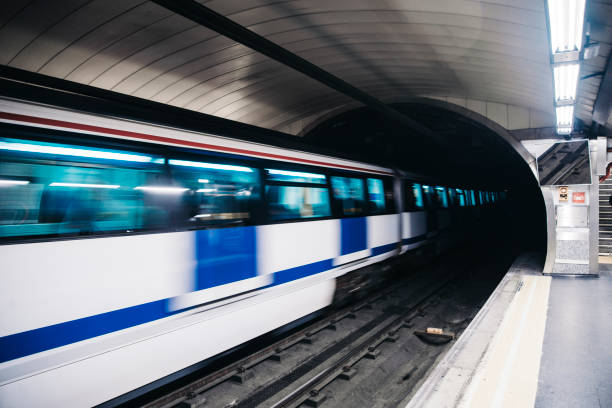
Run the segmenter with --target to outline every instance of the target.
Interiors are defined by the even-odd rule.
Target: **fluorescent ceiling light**
[[[560,134],[570,134],[572,132],[572,128],[570,127],[558,127],[557,129],[557,133]]]
[[[201,193],[205,193],[216,192],[217,190],[218,189],[210,188],[203,188],[205,189],[200,189],[196,190],[196,192]]]
[[[229,165],[210,163],[197,162],[171,159],[168,164],[174,165],[191,167],[204,168],[219,170],[223,170],[245,172],[252,172],[254,171],[250,168],[242,166]]]
[[[0,141],[0,149],[4,150],[47,154],[82,157],[103,159],[127,161],[140,162],[150,162],[154,159],[149,156],[98,150],[94,150],[56,146],[21,143]]]
[[[551,46],[553,54],[560,52],[580,50],[582,45],[585,0],[548,0],[548,6],[551,40]]]
[[[568,127],[571,128],[572,126],[574,110],[574,106],[570,105],[568,106],[564,106],[556,107],[556,111],[557,127],[559,128],[563,127],[564,128]]]
[[[209,183],[209,180],[207,179],[198,179],[198,182],[203,183]]]
[[[29,181],[19,180],[12,180],[0,179],[0,187],[5,186],[21,185],[25,185],[29,184]]]
[[[575,64],[571,64],[555,66],[554,69],[555,96],[557,101],[576,100],[576,93],[579,70],[579,64]]]
[[[141,190],[146,192],[164,194],[180,194],[188,190],[188,188],[177,187],[165,186],[140,186],[133,188],[136,190]]]
[[[51,187],[65,187],[88,188],[93,188],[112,189],[116,189],[120,187],[119,185],[96,184],[71,183],[55,182],[54,182],[49,185]]]
[[[325,175],[311,173],[301,172],[297,172],[281,170],[270,169],[266,169],[269,174],[282,175],[294,177],[305,178],[320,179],[324,179]]]

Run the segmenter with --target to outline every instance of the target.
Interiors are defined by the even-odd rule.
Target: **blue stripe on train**
[[[344,218],[340,220],[341,224],[341,255],[344,255],[367,249],[367,226],[365,217],[360,217],[358,218]]]
[[[302,278],[308,276],[320,273],[328,270],[333,269],[333,259],[328,259],[326,260],[320,261],[292,268],[274,273],[274,279],[273,284],[278,285]]]
[[[383,254],[392,251],[396,249],[398,244],[395,242],[393,243],[384,245],[373,248],[372,249],[371,256],[375,256]]]
[[[185,309],[170,312],[169,305],[171,298],[168,298],[70,321],[6,336],[0,338],[0,363],[99,336],[157,320],[185,311]],[[333,269],[333,259],[327,259],[274,273],[273,285],[278,285]],[[376,247],[372,249],[372,255],[377,255],[395,249],[396,243]],[[212,278],[199,282],[219,282],[221,279]],[[204,268],[199,272],[204,274]],[[210,235],[205,239],[210,239]]]
[[[257,276],[256,247],[256,227],[221,228],[196,231],[196,254],[197,264],[195,276],[195,291],[209,288]]]
[[[421,235],[409,238],[405,238],[402,240],[402,244],[405,245],[412,244],[426,239],[427,234],[423,234]]]
[[[3,362],[65,345],[95,337],[169,316],[168,307],[168,299],[156,301],[113,311],[70,321],[15,334],[6,336],[0,338],[0,362]]]

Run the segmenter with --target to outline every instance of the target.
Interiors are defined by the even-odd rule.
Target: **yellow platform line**
[[[551,277],[526,275],[521,278],[522,285],[512,301],[497,332],[476,371],[459,406],[465,408],[495,407],[500,408],[533,407],[537,391],[539,370],[544,336]]]

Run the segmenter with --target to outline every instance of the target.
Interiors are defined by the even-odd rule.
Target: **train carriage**
[[[456,205],[445,187],[422,186],[422,181],[410,180],[393,170],[373,165],[161,126],[0,98],[0,306],[4,312],[0,318],[0,406],[95,405],[142,387],[331,305],[339,277],[435,241],[453,226],[449,207]]]

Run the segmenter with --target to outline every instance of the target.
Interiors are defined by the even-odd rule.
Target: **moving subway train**
[[[373,165],[165,127],[0,98],[0,308],[0,406],[89,406],[102,403],[176,372],[330,305],[335,295],[337,280],[365,267],[426,245],[440,251],[453,244],[453,229],[503,198],[503,194],[424,184],[424,180]]]

